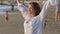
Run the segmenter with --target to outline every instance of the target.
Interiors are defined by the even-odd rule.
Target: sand
[[[24,19],[21,14],[22,13],[17,12],[17,14],[15,14],[9,15],[9,19],[8,22],[5,22],[5,19],[3,15],[1,16],[0,17],[0,34],[24,34],[23,24],[24,20]],[[46,20],[46,26],[44,30],[44,34],[60,34],[60,21],[56,22],[55,21],[55,12],[53,8],[50,9],[53,9],[49,11],[51,12],[48,12]]]

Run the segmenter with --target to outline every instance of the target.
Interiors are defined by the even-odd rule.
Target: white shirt
[[[56,3],[52,3],[56,1],[48,0],[47,0],[44,5],[39,15],[34,17],[29,16],[28,13],[28,8],[22,4],[20,3],[18,3],[18,8],[21,12],[24,18],[25,18],[24,25],[24,34],[43,34],[44,26],[45,22],[45,18],[50,6],[50,5],[54,5],[52,6],[56,5]]]

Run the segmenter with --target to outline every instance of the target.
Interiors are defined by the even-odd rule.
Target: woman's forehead
[[[29,4],[29,7],[33,7],[33,4]]]

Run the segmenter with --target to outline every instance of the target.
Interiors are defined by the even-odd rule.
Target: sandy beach
[[[8,22],[5,22],[5,18],[4,15],[0,16],[0,34],[23,34],[23,22],[24,20],[20,13],[19,12],[16,14],[9,15],[9,18]]]
[[[9,15],[9,19],[8,22],[5,22],[5,20],[4,15],[1,15],[0,18],[0,34],[24,34],[23,24],[24,20],[24,19],[21,14],[20,12],[16,12],[18,13],[16,14]],[[60,34],[60,21],[56,22],[55,21],[55,12],[53,8],[50,8],[53,10],[50,10],[50,13],[49,11],[46,19],[46,26],[44,32],[44,34]]]

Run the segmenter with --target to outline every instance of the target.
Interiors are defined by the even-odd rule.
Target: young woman
[[[56,11],[56,19],[55,17],[56,21],[60,19],[60,0],[57,2]]]
[[[48,0],[46,1],[41,11],[39,4],[35,2],[31,2],[27,5],[29,6],[27,7],[21,3],[20,4],[20,0],[17,0],[18,6],[18,8],[22,14],[25,19],[24,24],[24,34],[43,34],[44,27],[46,15],[51,4],[52,5],[56,3],[52,3],[56,0],[53,1],[51,0],[52,1]]]

